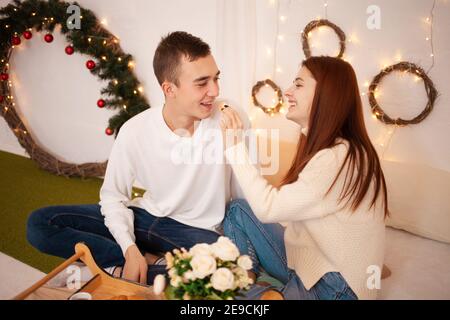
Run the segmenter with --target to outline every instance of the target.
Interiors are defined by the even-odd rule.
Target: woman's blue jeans
[[[251,258],[253,262],[253,272],[258,273],[262,267],[268,274],[280,281],[284,285],[280,288],[275,288],[283,293],[285,299],[292,300],[356,300],[356,296],[340,273],[336,272],[327,273],[309,290],[306,289],[296,272],[288,267],[284,242],[284,228],[279,224],[263,224],[256,218],[247,202],[239,199],[233,201],[228,205],[223,227],[225,235],[231,239],[237,246],[242,254],[248,254]],[[261,286],[256,284],[245,295],[247,299],[258,299],[264,291],[274,288]]]
[[[105,268],[113,266],[124,265],[125,260],[121,249],[106,226],[98,204],[90,204],[86,205],[52,206],[39,209],[33,212],[28,219],[27,228],[27,238],[30,244],[43,253],[67,259],[75,253],[74,249],[77,242],[83,242],[88,246],[96,262],[100,267]],[[215,232],[186,225],[166,217],[155,217],[142,208],[130,207],[134,213],[134,231],[136,238],[136,244],[141,251],[158,254],[182,247],[188,249],[197,243],[214,243],[220,235]],[[149,267],[147,281],[150,285],[157,273],[165,273],[165,266],[158,265]]]

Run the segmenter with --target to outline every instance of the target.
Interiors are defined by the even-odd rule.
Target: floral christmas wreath
[[[80,8],[80,28],[69,29],[68,22],[69,15],[67,9],[72,4],[57,0],[42,1],[38,0],[28,0],[21,2],[17,0],[0,10],[0,60],[0,112],[14,133],[21,145],[40,168],[58,175],[69,176],[92,177],[105,175],[106,162],[98,163],[71,164],[59,160],[36,144],[22,120],[16,112],[14,98],[11,91],[12,84],[9,80],[9,61],[15,47],[20,46],[22,39],[29,40],[33,35],[32,30],[49,32],[43,38],[48,44],[53,41],[52,33],[57,25],[61,25],[61,33],[64,34],[69,44],[65,49],[67,56],[77,52],[93,57],[86,62],[86,67],[91,73],[108,82],[107,86],[101,90],[101,94],[108,95],[107,99],[100,98],[97,103],[98,108],[120,109],[119,113],[110,118],[108,126],[104,133],[110,135],[117,134],[122,124],[130,118],[150,107],[146,99],[142,94],[142,88],[132,70],[134,65],[131,55],[124,53],[120,46],[118,39],[103,27],[91,10],[81,8],[77,3],[73,3]]]
[[[252,98],[254,105],[260,108],[266,113],[270,115],[272,115],[275,113],[279,112],[281,107],[283,106],[283,97],[281,89],[271,80],[269,79],[265,79],[267,80],[259,81],[257,82],[252,89]],[[259,91],[263,86],[267,86],[272,88],[274,90],[277,95],[277,102],[274,106],[270,107],[265,106],[260,103],[256,96],[257,95]]]
[[[372,111],[376,118],[386,124],[391,124],[403,126],[410,124],[417,124],[424,120],[431,112],[434,106],[438,93],[432,81],[421,67],[409,62],[402,62],[389,66],[383,69],[372,81],[369,87],[369,101]],[[423,80],[425,89],[428,99],[426,106],[422,112],[411,120],[405,120],[400,118],[394,119],[387,115],[379,105],[375,97],[378,86],[383,78],[395,71],[410,73],[422,79]]]
[[[345,33],[336,25],[328,20],[320,19],[321,20],[316,20],[309,22],[304,29],[301,34],[302,40],[302,45],[305,56],[307,58],[311,57],[311,50],[309,44],[308,38],[311,31],[322,26],[327,26],[334,30],[337,35],[339,39],[340,47],[340,51],[337,57],[342,59],[346,47],[345,43],[346,39]]]

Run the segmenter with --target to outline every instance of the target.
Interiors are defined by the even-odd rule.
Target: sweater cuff
[[[116,241],[119,245],[123,253],[124,258],[127,250],[130,246],[135,244],[135,242],[129,234],[124,234],[117,238]]]

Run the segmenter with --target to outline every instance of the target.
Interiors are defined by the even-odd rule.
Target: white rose
[[[172,278],[177,275],[177,272],[175,268],[171,268],[168,272],[169,277]]]
[[[175,277],[171,278],[170,283],[173,287],[178,287],[182,282],[182,278],[179,276],[173,276]]]
[[[159,274],[155,277],[153,285],[153,291],[155,295],[157,295],[161,294],[164,290],[166,285],[166,279],[164,275]]]
[[[202,244],[197,244],[192,247],[189,251],[189,252],[192,256],[199,255],[208,255],[212,254],[212,251],[211,246],[205,243],[200,243]]]
[[[167,269],[172,268],[174,263],[174,259],[173,255],[169,252],[168,251],[165,255],[165,258],[167,263],[167,267],[166,267]]]
[[[217,257],[224,261],[235,261],[239,256],[239,251],[238,249],[231,240],[225,237],[219,237],[218,241],[211,246],[213,251],[213,254]]]
[[[197,255],[192,258],[192,259],[190,263],[193,270],[193,275],[197,278],[202,279],[215,272],[217,267],[216,260],[210,255]]]
[[[195,280],[196,278],[193,272],[193,271],[188,270],[190,271],[188,271],[184,272],[183,277],[183,281],[186,283],[192,280]]]
[[[183,300],[191,300],[191,299],[190,295],[186,292],[183,296]]]
[[[248,274],[247,270],[246,270],[241,267],[237,267],[233,269],[233,271],[236,277],[235,282],[235,287],[239,287],[240,289],[247,288],[251,283],[252,285],[253,281],[249,276],[248,278]]]
[[[245,270],[251,270],[253,265],[252,262],[252,261],[248,255],[244,255],[240,257],[239,257],[237,261],[237,265]]]
[[[229,269],[225,268],[218,268],[214,273],[211,278],[211,282],[214,289],[218,290],[223,292],[229,289],[234,289],[234,276],[232,272]]]

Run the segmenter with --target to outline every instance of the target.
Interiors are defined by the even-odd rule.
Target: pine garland
[[[10,57],[14,50],[13,38],[18,37],[32,30],[53,32],[58,25],[74,51],[91,57],[96,66],[90,72],[109,83],[101,91],[101,93],[109,98],[103,99],[107,108],[120,111],[109,119],[108,129],[117,135],[123,123],[135,115],[149,108],[147,100],[141,93],[140,83],[133,72],[134,65],[132,56],[123,52],[117,38],[103,27],[93,12],[81,7],[78,3],[74,2],[81,10],[81,29],[69,29],[67,23],[69,16],[67,9],[72,3],[56,0],[43,1],[37,0],[15,1],[0,9],[0,71],[4,74],[8,73]],[[11,91],[8,81],[1,81],[0,92],[3,116],[17,137],[21,145],[25,147],[32,159],[37,160],[39,165],[43,168],[59,175],[72,176],[100,176],[104,174],[106,163],[95,164],[87,164],[89,168],[84,168],[83,165],[72,165],[58,160],[36,145],[25,126],[15,110]],[[36,153],[40,153],[39,160],[36,159]],[[97,169],[92,169],[93,165]]]

